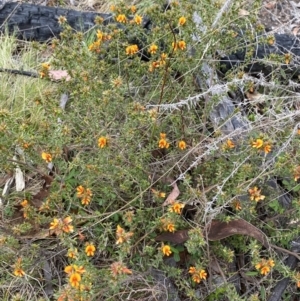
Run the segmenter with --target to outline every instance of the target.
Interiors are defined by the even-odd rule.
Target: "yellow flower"
[[[178,44],[178,48],[182,50],[184,50],[186,48],[186,44],[185,41],[179,41]]]
[[[170,223],[166,225],[166,227],[167,231],[172,232],[176,231],[175,230],[175,225],[172,223]]]
[[[85,188],[81,185],[76,188],[77,192],[77,197],[80,197],[84,195],[85,193]]]
[[[158,195],[160,198],[165,198],[166,194],[165,192],[159,192]]]
[[[50,63],[42,63],[42,68],[48,70],[49,70],[50,66]]]
[[[71,273],[69,280],[72,287],[79,287],[79,286],[81,279],[81,275],[78,273],[73,273],[72,275]]]
[[[95,244],[90,243],[86,245],[85,252],[87,256],[94,256],[96,249],[94,245]]]
[[[201,279],[199,275],[197,274],[193,274],[192,276],[192,280],[197,283],[200,283],[201,281]]]
[[[264,151],[267,155],[270,151],[271,153],[271,145],[268,143],[267,142],[264,146]]]
[[[255,148],[259,149],[260,148],[263,146],[263,140],[261,139],[255,139],[257,140],[252,142],[252,147]]]
[[[18,258],[16,264],[14,266],[14,270],[13,272],[15,276],[19,277],[23,277],[25,274],[24,270],[22,269],[22,265],[21,263],[22,259],[20,258]]]
[[[158,144],[159,148],[167,148],[165,149],[169,148],[169,143],[166,143],[168,142],[164,139],[160,139]]]
[[[270,267],[274,267],[275,265],[274,260],[271,259],[270,258],[267,262]]]
[[[54,230],[58,227],[59,223],[59,221],[56,217],[55,219],[54,217],[53,222],[50,223],[50,227],[49,228],[50,230]]]
[[[167,148],[165,149],[169,148],[169,144],[166,139],[166,134],[164,133],[160,133],[160,139],[158,143],[159,148]]]
[[[172,253],[171,249],[169,245],[163,245],[161,248],[162,253],[167,256],[170,256]]]
[[[189,268],[189,273],[191,274],[195,274],[197,272],[196,267],[192,266]]]
[[[270,271],[272,267],[274,267],[275,264],[273,260],[272,259],[266,260],[267,259],[262,259],[260,262],[255,265],[255,268],[258,270],[260,270],[260,273],[263,275],[267,275]]]
[[[54,217],[53,222],[50,223],[50,225],[49,229],[54,231],[52,232],[55,233],[57,235],[61,234],[63,232],[67,233],[72,232],[74,231],[74,227],[71,225],[70,224],[72,221],[71,217],[67,217],[63,219],[63,220],[55,218]]]
[[[137,9],[136,10],[136,6],[132,5],[130,8],[131,12],[134,13],[135,13]]]
[[[199,270],[199,277],[202,279],[206,279],[207,278],[207,274],[205,270],[201,270],[200,272]]]
[[[261,195],[261,189],[258,189],[255,185],[255,187],[249,189],[248,191],[250,195],[250,200],[253,200],[257,202],[261,200],[264,200],[265,198],[265,196],[263,195]]]
[[[25,198],[20,204],[23,208],[27,206],[28,204],[28,202]]]
[[[117,226],[116,235],[117,239],[116,244],[121,244],[128,241],[129,240],[132,235],[133,237],[133,232],[126,232],[123,228],[118,225]]]
[[[20,268],[15,268],[13,273],[14,273],[15,276],[19,277],[23,277],[25,274],[24,270]]]
[[[71,265],[67,266],[66,266],[64,270],[65,273],[69,274],[73,272],[73,266]]]
[[[300,288],[300,274],[298,271],[294,277],[294,281],[295,281],[298,288]]]
[[[69,258],[76,259],[78,255],[78,252],[76,248],[74,249],[69,249],[67,255]]]
[[[263,266],[260,271],[261,274],[263,275],[267,275],[270,271],[270,267],[268,266]]]
[[[186,149],[186,142],[182,140],[180,142],[179,140],[178,147],[182,150]]]
[[[236,211],[240,211],[242,209],[241,202],[238,200],[234,200],[232,204],[234,208]]]
[[[107,138],[103,136],[101,136],[98,140],[98,145],[100,148],[104,148],[107,144]]]
[[[83,266],[78,267],[77,265],[68,265],[70,266],[66,266],[64,270],[64,272],[68,274],[77,273],[81,274],[85,273],[85,270]]]
[[[166,60],[167,56],[167,54],[166,53],[162,53],[161,56],[161,60],[164,61]]]
[[[176,51],[178,46],[178,43],[172,42],[172,46],[174,51]]]
[[[229,139],[226,141],[227,148],[229,148],[230,149],[235,147],[235,145],[233,141]]]
[[[98,53],[100,52],[101,41],[99,40],[94,42],[90,45],[88,46],[90,47],[88,47],[90,51]]]
[[[181,214],[183,207],[184,209],[184,204],[179,203],[175,203],[170,207],[169,211],[174,212],[178,214]]]
[[[179,18],[178,24],[181,26],[183,26],[186,22],[186,18],[182,16],[182,17]]]
[[[125,15],[124,14],[120,14],[116,17],[116,21],[120,23],[126,23],[127,21],[127,19]]]
[[[82,197],[81,204],[83,205],[87,205],[91,202],[91,198],[89,197],[84,197],[83,199]]]
[[[131,55],[136,54],[139,50],[137,45],[135,44],[136,45],[131,45],[126,47],[126,53],[127,55]]]
[[[97,34],[96,32],[97,38],[98,40],[102,41],[103,37],[104,36],[102,31],[98,30],[97,29]]]
[[[138,15],[135,15],[134,20],[134,22],[138,25],[142,24],[142,17]]]
[[[154,44],[152,44],[149,48],[149,50],[148,48],[149,53],[154,54],[157,52],[158,48],[158,46]]]
[[[52,161],[52,157],[50,153],[42,152],[42,156],[41,154],[43,160],[44,160],[48,163],[50,163]]]
[[[70,224],[72,221],[71,217],[67,217],[63,220],[62,231],[66,233],[69,233],[74,231],[74,229],[73,225],[70,225]]]

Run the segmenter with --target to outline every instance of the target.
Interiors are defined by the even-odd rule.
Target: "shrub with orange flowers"
[[[2,290],[9,299],[39,301],[42,297],[60,301],[123,300],[164,300],[166,291],[157,289],[157,279],[165,278],[167,287],[175,285],[182,300],[255,300],[255,295],[267,299],[280,279],[287,277],[300,286],[298,271],[285,266],[284,255],[298,256],[286,251],[299,236],[300,190],[299,80],[296,75],[297,55],[289,53],[288,42],[284,54],[280,53],[280,36],[266,35],[258,18],[261,1],[253,0],[250,4],[239,1],[172,1],[132,2],[116,0],[109,14],[84,13],[76,28],[72,28],[71,13],[52,19],[60,31],[60,36],[40,46],[29,41],[24,43],[4,30],[0,38],[1,67],[0,144],[1,183],[0,266]],[[235,289],[230,280],[239,270],[249,277],[242,277],[247,291]],[[283,296],[289,301],[293,291],[289,287]],[[249,280],[254,277],[261,278],[258,285]],[[266,57],[259,54],[269,49],[272,53]],[[21,72],[14,74],[7,72],[8,67]],[[243,54],[236,63],[235,54]],[[245,254],[245,261],[239,259],[239,254]],[[259,68],[265,72],[253,74]]]

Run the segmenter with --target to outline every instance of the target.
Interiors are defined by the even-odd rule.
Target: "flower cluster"
[[[161,56],[159,60],[154,61],[150,62],[149,71],[152,72],[156,69],[165,65],[166,63],[167,54],[163,53],[162,55],[161,53]]]
[[[255,265],[255,267],[262,275],[266,275],[270,272],[271,268],[275,266],[275,264],[273,260],[272,259],[266,260],[267,259],[263,259]]]
[[[127,16],[126,18],[125,14],[120,14],[116,16],[116,21],[120,23],[127,23]]]
[[[89,45],[89,50],[92,52],[99,53],[100,51],[101,46],[102,42],[106,41],[111,40],[111,35],[103,33],[102,31],[98,30],[97,29],[96,37],[97,35],[97,39],[93,43]]]
[[[71,226],[72,218],[68,216],[69,217],[63,218],[65,219],[58,218],[60,219],[54,218],[53,220],[50,224],[50,225],[49,229],[52,230],[51,232],[57,235],[58,235],[64,232],[66,233],[70,233],[74,231],[74,228],[72,224]]]
[[[166,134],[164,133],[160,133],[160,139],[158,143],[158,147],[164,149],[165,147],[165,149],[169,148],[169,144],[166,139]]]
[[[174,43],[173,41],[172,46],[174,50],[175,51],[179,49],[181,50],[185,50],[186,48],[186,42],[182,40],[175,43],[175,41]]]
[[[15,265],[14,264],[14,269],[13,274],[18,277],[22,277],[26,274],[25,273],[22,267],[22,262],[21,264],[22,259],[20,258],[18,258],[18,259]]]
[[[89,188],[85,188],[81,185],[76,188],[77,192],[77,197],[81,199],[82,206],[83,205],[87,205],[91,202],[91,198],[93,194]]]
[[[128,241],[129,241],[129,239],[133,236],[133,232],[127,232],[119,225],[117,225],[116,236],[117,237],[116,244],[122,244]]]
[[[250,195],[250,200],[258,202],[258,201],[266,199],[264,195],[261,195],[261,189],[257,189],[259,188],[257,186],[253,186],[255,187],[249,189],[248,191]]]
[[[200,283],[204,278],[204,281],[207,277],[207,274],[205,270],[200,268],[197,268],[193,266],[191,266],[189,270],[189,274],[193,275],[192,276],[192,280],[197,283]]]
[[[270,142],[264,142],[263,139],[257,139],[251,143],[252,147],[257,149],[259,150],[263,150],[267,155],[270,151],[271,153],[271,146]]]
[[[125,49],[127,55],[132,55],[136,54],[139,50],[138,46],[135,44],[134,45],[130,45],[126,47],[126,51]]]
[[[72,287],[79,288],[81,280],[81,276],[84,272],[85,274],[85,270],[83,266],[78,267],[77,265],[68,265],[70,266],[66,266],[64,270],[68,275],[69,277],[69,281]]]

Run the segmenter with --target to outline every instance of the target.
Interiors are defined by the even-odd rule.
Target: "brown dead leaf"
[[[179,196],[180,192],[176,183],[176,181],[173,185],[172,183],[173,189],[165,201],[162,206],[166,206],[170,204],[175,201],[178,196]]]
[[[50,70],[49,72],[49,76],[51,80],[57,81],[65,79],[67,81],[69,81],[71,78],[67,71],[61,70]]]
[[[241,220],[235,220],[228,222],[223,222],[216,220],[214,220],[205,227],[203,232],[205,237],[206,237],[211,241],[215,241],[223,239],[237,234],[250,236],[261,242],[266,248],[269,248],[269,244],[266,235],[260,230],[251,224],[244,220],[240,219]],[[188,229],[184,230],[179,230],[172,233],[167,232],[160,235],[156,237],[156,241],[168,241],[177,244],[181,244],[187,241],[189,237],[188,234]]]
[[[205,233],[210,241],[215,241],[223,239],[237,234],[250,236],[254,238],[259,241],[267,248],[269,247],[269,242],[268,244],[267,236],[260,230],[256,227],[246,221],[242,219],[237,220],[233,220],[229,222],[223,222],[216,220],[214,220],[205,227],[204,232],[205,237]]]

